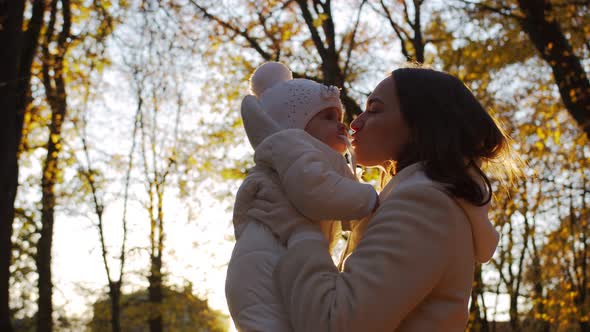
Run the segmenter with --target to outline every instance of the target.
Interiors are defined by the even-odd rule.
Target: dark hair
[[[480,167],[481,163],[496,159],[509,150],[508,138],[463,82],[450,74],[426,68],[415,67],[397,69],[392,74],[400,104],[400,110],[410,130],[409,142],[404,148],[396,164],[396,172],[415,162],[423,162],[426,175],[433,180],[446,184],[451,194],[477,205],[485,205],[491,200],[492,192],[490,180]]]

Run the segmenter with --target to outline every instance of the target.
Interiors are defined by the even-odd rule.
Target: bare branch
[[[405,0],[402,1],[402,2],[404,10],[404,16],[407,22],[413,30],[416,30],[415,24],[410,18],[409,12],[407,4]],[[380,2],[383,4],[383,1]]]
[[[400,40],[401,49],[402,53],[407,59],[411,58],[406,46],[406,41],[412,39],[409,35],[404,29],[394,22],[391,13],[387,7],[383,0],[381,0],[380,3],[382,8],[384,12],[383,16],[387,19],[396,34]]]
[[[572,5],[577,6],[590,6],[590,0],[580,0],[578,1],[571,0],[561,3],[553,3],[552,6],[557,8],[558,7],[567,7]]]
[[[319,2],[323,10],[322,14],[323,13],[328,17],[322,21],[322,27],[326,41],[328,45],[328,50],[334,53],[336,49],[335,42],[335,32],[334,23],[332,18],[331,5],[329,0],[324,3]]]
[[[265,35],[272,41],[272,44],[275,48],[277,50],[279,49],[279,45],[277,40],[275,36],[268,28],[266,24],[267,20],[267,17],[261,12],[257,12],[258,19],[263,30]]]
[[[435,44],[440,43],[446,41],[445,39],[439,38],[434,39],[430,38],[424,40],[424,45],[426,45],[430,43]]]
[[[297,72],[292,72],[293,78],[302,78],[312,80],[319,82],[323,81],[318,77],[316,76],[312,76],[305,74]]]
[[[306,0],[297,0],[297,2],[302,11],[302,15],[310,31],[311,37],[320,57],[324,63],[327,61],[327,51],[323,42],[319,34],[319,33],[314,25],[314,21],[308,6]],[[315,4],[317,5],[317,1]]]
[[[123,237],[120,255],[121,264],[121,268],[119,272],[119,284],[122,284],[126,255],[127,224],[127,212],[129,196],[129,190],[132,170],[134,166],[133,159],[134,153],[136,146],[137,132],[139,128],[141,119],[141,110],[143,106],[143,97],[138,93],[138,104],[136,109],[136,113],[134,117],[134,121],[131,144],[131,148],[129,154],[129,159],[125,179],[123,206],[122,227],[123,225]]]
[[[512,8],[507,7],[503,6],[496,7],[483,3],[478,2],[474,2],[467,0],[461,0],[464,4],[473,6],[479,9],[479,10],[491,12],[506,17],[512,18],[518,20],[524,19],[524,16],[521,14],[515,13]],[[473,9],[468,9],[466,6],[464,9],[471,13],[476,11]]]
[[[421,2],[414,0],[414,6],[415,13],[414,22],[412,26],[414,30],[414,38],[412,39],[414,50],[415,60],[423,64],[424,60],[424,49],[425,43],[423,42],[423,38],[421,20]]]
[[[350,68],[350,63],[352,52],[355,46],[355,41],[356,33],[357,33],[360,22],[361,13],[364,5],[367,3],[367,0],[363,0],[360,5],[357,13],[356,22],[355,22],[352,34],[350,37],[345,63],[343,71],[343,75],[346,79],[348,72]]]
[[[261,46],[255,38],[249,35],[247,30],[243,30],[235,26],[230,23],[225,21],[210,13],[207,9],[202,6],[198,4],[196,0],[189,0],[197,9],[199,9],[205,18],[215,22],[225,28],[230,30],[246,39],[250,46],[256,50],[266,61],[270,61],[273,58],[271,54],[263,50]]]

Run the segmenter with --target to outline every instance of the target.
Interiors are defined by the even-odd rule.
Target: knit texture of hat
[[[308,79],[293,79],[291,71],[283,64],[278,62],[267,62],[256,69],[250,79],[250,92],[259,99],[261,106],[279,126],[284,129],[295,128],[304,129],[309,121],[319,112],[324,109],[334,107],[342,108],[339,89],[333,86],[327,86]]]

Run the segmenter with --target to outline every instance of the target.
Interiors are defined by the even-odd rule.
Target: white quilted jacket
[[[255,166],[249,173],[237,193],[234,208],[233,222],[235,227],[236,243],[228,268],[226,282],[226,296],[230,312],[237,328],[241,331],[290,331],[288,320],[273,283],[272,273],[278,260],[285,251],[284,247],[267,228],[247,218],[246,213],[264,178],[268,184],[269,177],[278,183],[292,205],[302,214],[314,221],[320,221],[322,232],[329,243],[333,243],[340,230],[340,223],[333,220],[347,220],[360,219],[370,214],[377,200],[377,194],[371,185],[357,182],[354,177],[343,156],[334,151],[326,145],[301,129],[288,129],[270,133],[266,138],[255,138],[249,133],[250,140],[255,149]],[[248,118],[244,117],[244,122],[248,133]]]

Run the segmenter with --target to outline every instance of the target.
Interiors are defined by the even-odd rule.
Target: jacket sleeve
[[[273,179],[267,180],[263,171],[261,171],[259,166],[254,166],[250,171],[240,186],[237,192],[234,204],[232,220],[234,228],[234,234],[237,239],[248,222],[248,218],[246,215],[256,197],[258,191],[260,186],[263,181],[269,181]]]
[[[449,221],[449,209],[455,208],[450,197],[433,186],[417,185],[396,191],[382,203],[369,223],[365,234],[355,251],[347,258],[344,271],[339,272],[328,253],[325,241],[315,240],[304,240],[293,245],[281,259],[274,272],[274,278],[295,331],[391,331],[396,329],[402,321],[428,294],[442,276],[449,257],[452,225]]]
[[[377,202],[378,197],[376,191],[371,185],[361,183],[355,180],[343,157],[334,152],[327,146],[301,130],[285,130],[266,139],[257,150],[255,157],[257,163],[261,162],[267,164],[275,170],[279,176],[282,187],[288,199],[300,213],[312,220],[346,220],[359,219],[370,214]]]

